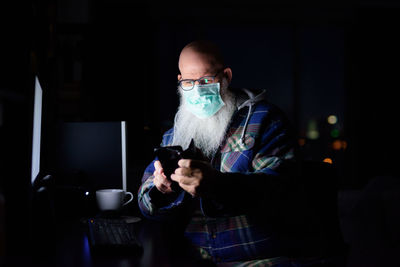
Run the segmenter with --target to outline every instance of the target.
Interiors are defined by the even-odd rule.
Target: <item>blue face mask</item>
[[[189,111],[196,116],[201,119],[211,117],[222,108],[225,104],[222,99],[220,95],[220,83],[214,83],[212,84],[195,85],[193,89],[189,91],[183,91],[183,95],[186,102],[186,106]]]

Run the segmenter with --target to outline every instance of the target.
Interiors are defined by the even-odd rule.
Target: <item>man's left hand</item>
[[[189,193],[193,196],[200,196],[207,192],[211,187],[217,176],[218,171],[213,168],[210,163],[203,161],[187,159],[181,159],[178,163],[179,168],[176,169],[174,174],[171,175],[171,179],[179,183],[181,188]]]

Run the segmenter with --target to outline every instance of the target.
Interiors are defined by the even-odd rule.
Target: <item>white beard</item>
[[[232,116],[236,108],[236,100],[234,94],[229,91],[226,79],[223,79],[221,86],[221,97],[225,104],[218,112],[209,118],[200,119],[187,110],[186,107],[185,101],[178,87],[180,98],[180,105],[175,117],[174,130],[173,145],[180,145],[184,150],[188,148],[192,139],[193,139],[196,147],[201,150],[206,157],[211,158],[216,152],[224,138]]]

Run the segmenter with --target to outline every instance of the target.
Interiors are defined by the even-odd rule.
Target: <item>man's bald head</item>
[[[229,67],[225,67],[224,61],[220,50],[218,46],[211,42],[201,40],[192,42],[187,45],[182,49],[179,60],[179,67],[180,73],[178,76],[178,80],[185,79],[197,79],[204,76],[214,76],[218,72],[223,71],[221,74],[226,78],[229,84],[232,78],[232,71]]]
[[[185,46],[182,50],[180,55],[179,62],[179,68],[182,73],[190,73],[194,74],[200,72],[216,72],[224,67],[224,62],[219,48],[215,44],[208,41],[194,41]]]

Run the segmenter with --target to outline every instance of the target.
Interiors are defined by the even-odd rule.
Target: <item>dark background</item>
[[[190,6],[177,2],[166,4],[140,4],[129,1],[49,0],[30,2],[3,8],[1,63],[0,127],[6,132],[7,124],[29,119],[28,106],[23,104],[31,95],[30,77],[35,73],[39,75],[44,91],[43,167],[46,167],[46,144],[51,144],[53,125],[66,121],[113,121],[126,120],[128,124],[128,166],[132,173],[128,179],[135,184],[139,181],[141,172],[152,157],[152,148],[159,144],[162,133],[171,126],[178,103],[176,91],[177,62],[180,51],[187,43],[196,39],[210,39],[220,45],[225,56],[227,65],[233,69],[232,87],[267,88],[269,100],[285,110],[295,127],[305,158],[321,161],[329,157],[337,168],[339,186],[344,189],[361,188],[373,177],[383,175],[397,175],[398,144],[397,131],[398,50],[399,4],[389,1],[367,1],[315,4],[266,3],[259,5],[252,2],[245,4],[226,3]],[[331,126],[326,120],[329,115],[336,115],[339,121]],[[13,109],[21,110],[17,116]]]
[[[398,134],[399,47],[400,5],[393,1],[355,1],[293,4],[281,1],[258,4],[248,0],[245,4],[204,2],[193,5],[178,2],[158,3],[142,3],[120,0],[39,0],[20,3],[3,3],[1,8],[0,89],[0,162],[1,172],[0,191],[9,202],[27,203],[30,168],[32,74],[38,74],[44,91],[43,168],[44,172],[51,171],[49,145],[53,140],[52,129],[58,122],[73,121],[115,121],[126,120],[128,125],[128,185],[134,191],[139,183],[143,170],[152,158],[153,147],[159,144],[162,133],[171,126],[178,103],[176,91],[177,64],[180,51],[187,43],[196,39],[211,39],[221,46],[227,65],[233,69],[232,87],[267,88],[270,101],[281,107],[288,115],[296,129],[302,150],[306,158],[321,161],[329,157],[338,171],[338,182],[341,192],[361,191],[375,177],[392,176],[398,178],[399,139]],[[16,209],[10,208],[7,215],[9,222],[22,222],[25,214]],[[359,219],[360,225],[380,216],[364,214]],[[326,122],[327,115],[336,115],[339,121],[332,126]],[[343,198],[342,204],[349,207],[352,202]],[[376,205],[376,211],[380,214],[386,209]],[[365,205],[367,210],[380,201]],[[374,225],[370,233],[379,233]],[[15,246],[19,247],[25,244],[16,241]]]
[[[137,4],[130,1],[52,0],[34,2],[26,7],[26,14],[20,6],[13,21],[22,25],[11,33],[24,40],[23,45],[16,44],[25,54],[12,47],[15,56],[10,58],[16,69],[7,75],[6,91],[23,90],[18,82],[30,66],[25,63],[30,60],[36,73],[40,76],[45,93],[46,122],[49,126],[60,121],[113,121],[124,120],[128,121],[129,160],[131,168],[140,169],[151,159],[152,148],[159,143],[162,132],[171,126],[178,103],[176,91],[177,62],[180,51],[188,42],[197,39],[211,39],[221,46],[228,66],[233,70],[232,87],[267,88],[270,101],[278,105],[286,112],[296,128],[305,157],[320,161],[330,157],[338,170],[340,186],[344,188],[361,188],[373,176],[398,173],[394,166],[398,142],[395,129],[395,99],[398,86],[397,75],[398,42],[396,37],[399,24],[399,5],[391,2],[373,1],[315,4],[236,4],[232,3],[218,4],[205,3],[199,6],[188,6],[181,3],[159,4]],[[326,122],[327,115],[336,115],[339,121],[333,126]],[[311,139],[310,130],[317,130],[320,137]],[[340,145],[334,149],[333,142]]]

